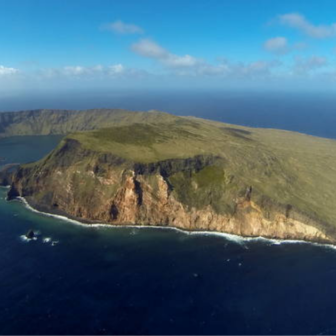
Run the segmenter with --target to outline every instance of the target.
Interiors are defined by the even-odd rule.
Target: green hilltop
[[[177,118],[169,114],[157,111],[143,112],[128,111],[120,109],[92,109],[90,110],[35,110],[15,112],[4,112],[0,113],[0,136],[35,135],[65,134],[72,132],[92,130],[117,125],[127,125],[136,122],[141,123],[154,122],[158,120],[162,121]]]
[[[74,163],[79,168],[88,164],[94,154],[95,158],[102,154],[111,154],[128,162],[147,165],[159,162],[197,157],[204,158],[211,156],[216,159],[209,166],[200,170],[186,171],[177,171],[169,175],[169,181],[174,188],[175,197],[184,203],[201,208],[210,203],[220,213],[232,211],[233,198],[247,186],[253,186],[255,202],[267,210],[267,201],[271,200],[272,204],[289,205],[311,218],[316,219],[325,230],[336,236],[336,210],[335,205],[336,167],[336,141],[287,131],[244,127],[190,117],[177,117],[163,112],[128,112],[121,110],[90,110],[88,111],[47,111],[8,113],[5,118],[0,113],[0,129],[3,135],[34,134],[68,134],[54,151],[45,158],[36,163],[25,165],[24,168],[56,167],[59,159],[65,152],[69,141],[75,141],[81,149],[91,154],[84,155]],[[11,114],[11,119],[7,124],[3,121]],[[197,190],[192,186],[197,185]]]
[[[292,204],[304,212],[328,222],[336,224],[336,211],[334,206],[336,179],[336,141],[314,137],[297,133],[278,130],[256,129],[235,126],[193,118],[179,118],[170,122],[154,124],[134,124],[127,126],[113,127],[90,132],[71,134],[67,137],[79,141],[83,147],[94,151],[111,153],[131,161],[145,163],[210,154],[221,158],[220,165],[223,169],[223,173],[219,174],[215,168],[195,175],[195,179],[217,184],[221,180],[233,175],[235,180],[248,185],[253,185],[260,195],[264,195],[282,204]],[[173,177],[181,190],[181,195],[188,192],[188,186],[183,186],[184,177],[182,173]]]

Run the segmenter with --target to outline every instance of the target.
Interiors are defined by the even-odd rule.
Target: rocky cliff
[[[39,162],[22,166],[15,174],[8,194],[9,200],[18,196],[25,197],[31,205],[43,211],[62,214],[90,222],[101,222],[119,225],[151,225],[170,226],[188,230],[202,230],[223,232],[252,237],[260,236],[283,239],[299,239],[333,244],[336,239],[334,218],[335,210],[323,212],[315,200],[314,195],[309,195],[310,181],[292,167],[299,163],[291,156],[285,158],[283,150],[265,146],[262,137],[258,132],[226,125],[180,118],[177,122],[145,125],[119,126],[99,131],[73,134],[64,139],[55,150]],[[328,157],[334,156],[328,152]]]

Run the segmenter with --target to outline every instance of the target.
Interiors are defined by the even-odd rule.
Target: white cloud
[[[141,56],[157,60],[161,62],[164,65],[169,68],[191,68],[200,65],[204,64],[203,60],[192,56],[187,54],[182,56],[177,55],[170,52],[155,42],[149,39],[142,39],[136,43],[131,46],[132,51],[136,53]]]
[[[78,66],[66,66],[62,68],[47,69],[43,69],[39,72],[40,76],[50,78],[58,78],[62,77],[75,78],[91,78],[104,77],[119,76],[127,72],[125,68],[122,64],[117,64],[108,66],[97,65],[89,67],[82,66],[76,65]]]
[[[275,61],[273,60],[269,61],[261,60],[251,62],[247,63],[227,63],[228,67],[228,73],[230,76],[230,78],[247,78],[251,79],[260,78],[265,78],[269,77],[273,75],[273,70],[283,64],[279,61]]]
[[[165,59],[169,57],[169,52],[153,41],[149,39],[141,39],[140,41],[136,43],[131,46],[132,51],[133,51],[138,54],[145,57],[157,59]]]
[[[268,40],[264,43],[264,48],[268,51],[278,54],[284,54],[288,52],[289,51],[288,42],[286,38],[284,37],[276,37]]]
[[[108,30],[118,34],[124,34],[122,35],[133,34],[143,34],[144,30],[140,27],[136,25],[128,23],[124,23],[123,21],[119,20],[118,19],[117,21],[110,23],[102,25],[101,29],[106,30]]]
[[[268,39],[263,45],[265,50],[272,53],[279,55],[284,55],[290,52],[295,51],[299,51],[304,49],[308,46],[303,42],[299,42],[291,44],[288,42],[287,38],[283,37],[273,37],[275,38]]]
[[[308,21],[303,15],[296,13],[287,13],[289,14],[280,15],[278,18],[280,24],[296,29],[309,36],[313,38],[321,39],[336,36],[336,23],[328,25],[315,25]]]
[[[88,69],[80,66],[65,66],[61,71],[66,75],[74,76],[83,75],[83,74],[88,72]]]
[[[125,70],[123,65],[121,64],[117,64],[115,65],[111,65],[106,67],[101,65],[91,66],[93,67],[74,66],[70,66],[64,67],[61,71],[63,74],[72,76],[76,76],[89,75],[89,76],[96,75],[114,75],[121,74]]]
[[[304,58],[300,57],[296,57],[295,60],[293,68],[294,73],[301,75],[307,75],[313,71],[324,67],[328,65],[328,60],[324,57],[316,56],[312,56]]]
[[[19,73],[19,70],[15,68],[7,67],[6,67],[2,65],[0,65],[0,76],[6,76],[15,74]]]
[[[115,64],[117,65],[112,65],[108,67],[108,73],[111,74],[120,74],[124,72],[125,70],[124,66],[121,64]]]
[[[165,59],[163,61],[166,65],[170,67],[177,68],[193,67],[204,62],[201,60],[189,55],[179,56],[171,54],[169,54],[169,56]]]
[[[132,45],[131,48],[134,52],[141,56],[156,60],[168,70],[172,71],[174,75],[185,76],[219,76],[232,78],[237,77],[241,78],[243,77],[268,76],[273,68],[279,65],[279,62],[269,61],[258,61],[245,64],[246,63],[238,63],[230,62],[225,59],[216,64],[212,64],[202,59],[187,54],[187,55],[180,56],[172,53],[155,42],[148,39],[141,39],[140,41]]]

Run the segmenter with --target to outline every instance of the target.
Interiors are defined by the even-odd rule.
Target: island
[[[85,223],[103,223],[115,225],[137,225],[173,227],[190,231],[215,231],[250,237],[263,237],[277,239],[291,239],[333,244],[336,242],[336,213],[335,200],[336,178],[336,141],[283,130],[251,128],[191,117],[180,117],[159,111],[137,112],[121,110],[100,109],[83,111],[42,110],[0,113],[0,136],[51,134],[64,134],[64,138],[56,148],[44,158],[36,162],[21,165],[5,179],[7,184],[10,179],[9,200],[23,196],[32,207],[44,212],[58,214],[77,219]]]

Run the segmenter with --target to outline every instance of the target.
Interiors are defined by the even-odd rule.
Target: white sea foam
[[[36,241],[37,239],[37,237],[29,238],[25,236],[27,235],[22,235],[21,234],[20,239],[24,242]]]
[[[39,211],[34,208],[28,203],[24,197],[17,197],[25,206],[28,209],[33,212],[49,217],[60,219],[74,224],[79,225],[86,227],[89,226],[85,224],[75,220],[69,218],[65,216],[57,215]]]
[[[50,243],[51,242],[51,238],[49,237],[47,237],[43,239],[43,243]]]
[[[21,235],[20,238],[22,241],[27,242],[31,240],[29,239],[24,235]]]
[[[234,242],[238,244],[243,245],[247,242],[253,241],[257,241],[269,244],[270,246],[274,246],[286,244],[307,244],[325,248],[328,248],[336,250],[336,245],[328,244],[323,244],[301,240],[285,240],[261,237],[245,237],[227,233],[212,231],[188,231],[175,227],[164,226],[144,225],[117,225],[100,223],[90,224],[86,224],[81,222],[77,220],[71,219],[65,216],[57,215],[39,211],[35,209],[28,203],[24,197],[16,197],[21,201],[22,201],[26,208],[34,212],[44,216],[56,218],[67,222],[87,228],[118,228],[122,229],[126,228],[147,229],[153,229],[174,230],[182,233],[188,235],[201,235],[206,236],[213,235],[222,237],[230,241]],[[54,243],[57,244],[58,240]]]

